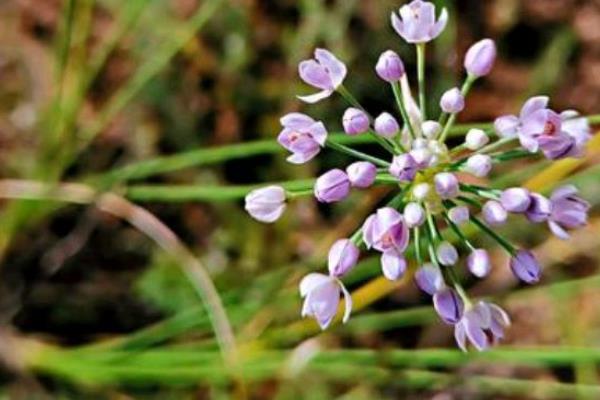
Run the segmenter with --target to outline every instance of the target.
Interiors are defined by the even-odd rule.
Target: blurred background
[[[0,191],[13,187],[7,179],[52,183],[75,182],[122,195],[158,217],[197,258],[213,280],[239,343],[238,370],[222,360],[217,338],[192,279],[178,268],[181,260],[157,246],[144,231],[93,206],[3,199],[0,205],[0,324],[1,398],[13,399],[230,399],[477,399],[600,398],[597,366],[600,361],[599,277],[600,221],[592,212],[589,226],[564,243],[552,238],[546,229],[515,221],[502,230],[516,242],[534,248],[546,267],[543,280],[537,288],[523,288],[514,281],[501,251],[494,251],[495,273],[481,283],[464,278],[473,296],[489,296],[508,310],[514,321],[502,348],[483,355],[463,355],[455,349],[451,329],[436,321],[427,298],[408,280],[393,284],[379,282],[377,259],[365,258],[346,283],[359,291],[355,315],[349,324],[318,335],[313,324],[298,322],[301,306],[296,283],[309,270],[323,269],[327,249],[335,239],[352,233],[386,193],[376,190],[356,194],[335,207],[321,207],[309,198],[294,202],[277,225],[264,226],[249,218],[241,205],[249,184],[312,178],[327,168],[348,164],[347,158],[328,152],[307,165],[292,166],[272,142],[280,130],[279,116],[298,109],[326,122],[330,132],[340,131],[345,102],[335,97],[314,106],[301,105],[294,95],[311,91],[297,77],[297,64],[319,46],[329,48],[349,65],[348,89],[370,110],[392,110],[394,98],[372,70],[380,52],[390,48],[400,53],[414,81],[415,52],[390,29],[389,14],[404,2],[387,0],[0,0]],[[517,112],[525,98],[535,94],[550,94],[553,109],[576,109],[586,116],[600,113],[600,0],[451,0],[434,2],[449,9],[451,19],[444,33],[428,51],[429,108],[436,113],[439,94],[462,81],[462,58],[469,45],[486,36],[498,42],[499,57],[492,74],[474,87],[458,123],[489,122],[501,114]],[[540,160],[518,162],[491,177],[492,186],[526,182],[539,190],[549,190],[564,181],[576,183],[595,208],[600,201],[600,147],[596,143],[584,160],[561,162],[557,167]],[[253,147],[230,147],[245,142],[259,143]]]

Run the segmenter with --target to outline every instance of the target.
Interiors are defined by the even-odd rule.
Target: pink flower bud
[[[372,185],[375,180],[377,172],[376,166],[370,162],[364,161],[360,161],[354,163],[350,165],[346,168],[346,172],[352,186],[358,188],[366,188]]]
[[[350,188],[350,182],[348,176],[341,169],[332,169],[319,177],[316,181],[314,189],[315,196],[320,202],[329,203],[340,201],[344,199],[349,194]]]
[[[342,119],[344,130],[346,134],[351,135],[357,135],[366,132],[369,128],[370,123],[369,118],[365,112],[357,108],[349,107],[345,112]]]
[[[377,73],[380,78],[388,82],[394,82],[400,80],[405,73],[403,62],[398,54],[391,50],[387,50],[380,56],[375,68]]]
[[[464,97],[461,92],[458,88],[452,88],[444,93],[441,98],[440,105],[443,111],[447,113],[453,114],[458,113],[463,110],[465,105],[465,101]]]
[[[469,74],[476,77],[481,77],[490,73],[495,61],[497,52],[495,43],[490,39],[483,39],[470,47],[466,54],[464,62],[464,66],[468,73]]]

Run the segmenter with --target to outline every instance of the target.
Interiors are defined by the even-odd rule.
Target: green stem
[[[422,266],[423,264],[423,260],[421,250],[421,238],[420,227],[416,226],[413,230],[414,234],[414,243],[415,253],[417,261],[418,266]]]
[[[356,150],[341,144],[328,140],[325,145],[330,148],[340,152],[362,160],[368,161],[378,166],[383,167],[389,167],[390,163],[373,156],[367,154]]]
[[[514,256],[516,253],[516,249],[508,241],[498,234],[491,229],[475,216],[470,216],[471,222],[475,225],[482,231],[488,235],[497,242],[506,250],[509,255]]]
[[[420,43],[416,45],[417,49],[417,59],[418,75],[419,97],[419,103],[423,121],[427,120],[426,113],[425,87],[425,56],[426,50],[425,43]]]
[[[391,83],[392,88],[396,101],[398,107],[404,122],[405,126],[407,126],[412,138],[414,139],[416,138],[416,134],[411,122],[403,101],[400,87],[398,81],[396,81]]]

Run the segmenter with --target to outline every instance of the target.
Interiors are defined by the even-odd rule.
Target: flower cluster
[[[437,19],[433,3],[415,0],[390,16],[393,28],[406,42],[415,44],[417,52],[418,102],[414,99],[402,59],[392,50],[383,51],[375,67],[376,75],[391,86],[401,120],[385,111],[374,117],[365,110],[343,85],[348,71],[344,63],[326,49],[316,49],[315,58],[299,63],[299,75],[304,82],[320,90],[317,94],[298,97],[304,102],[315,103],[337,93],[347,100],[350,106],[342,116],[341,123],[347,135],[369,135],[389,154],[386,159],[366,154],[330,138],[324,124],[300,113],[290,113],[281,119],[282,128],[278,142],[291,153],[288,160],[293,163],[304,163],[312,159],[325,147],[350,155],[359,160],[344,169],[332,169],[316,179],[313,192],[318,202],[333,203],[345,199],[352,190],[363,190],[373,185],[391,185],[397,189],[395,196],[383,207],[376,210],[352,237],[338,240],[330,249],[328,260],[328,274],[310,273],[300,283],[300,294],[305,299],[301,315],[313,317],[324,330],[336,316],[341,298],[345,300],[344,322],[349,318],[352,300],[340,279],[356,266],[361,250],[379,252],[382,274],[389,280],[399,280],[407,271],[407,252],[410,247],[416,264],[415,283],[431,297],[434,307],[443,322],[454,326],[456,342],[464,350],[470,344],[478,350],[486,349],[501,339],[510,323],[508,315],[497,305],[470,299],[458,280],[455,269],[460,260],[459,247],[465,250],[465,263],[469,273],[481,279],[490,273],[492,266],[488,251],[475,246],[463,231],[469,223],[499,244],[510,256],[509,268],[519,280],[532,285],[540,279],[541,267],[532,251],[519,248],[493,229],[506,223],[510,215],[520,214],[532,223],[546,223],[558,238],[567,239],[569,230],[581,227],[586,223],[589,206],[571,185],[558,188],[548,197],[521,187],[513,187],[502,190],[466,183],[489,175],[495,164],[540,154],[551,160],[580,156],[591,135],[588,121],[573,111],[558,113],[548,107],[549,99],[542,96],[530,98],[518,114],[498,117],[492,130],[470,129],[462,142],[449,149],[446,142],[457,115],[465,108],[465,98],[474,82],[491,71],[496,57],[496,46],[492,40],[484,39],[471,46],[464,58],[466,78],[462,86],[448,89],[438,102],[441,112],[437,119],[426,118],[424,81],[425,45],[443,32],[448,17],[445,8]],[[269,186],[252,192],[246,198],[246,209],[257,220],[270,223],[282,216],[287,198],[302,195],[278,186]]]

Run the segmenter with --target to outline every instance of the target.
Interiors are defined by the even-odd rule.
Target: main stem
[[[417,43],[417,58],[418,76],[419,96],[419,100],[420,108],[422,116],[422,120],[427,120],[426,113],[425,88],[425,56],[426,52],[425,47],[425,43]]]

